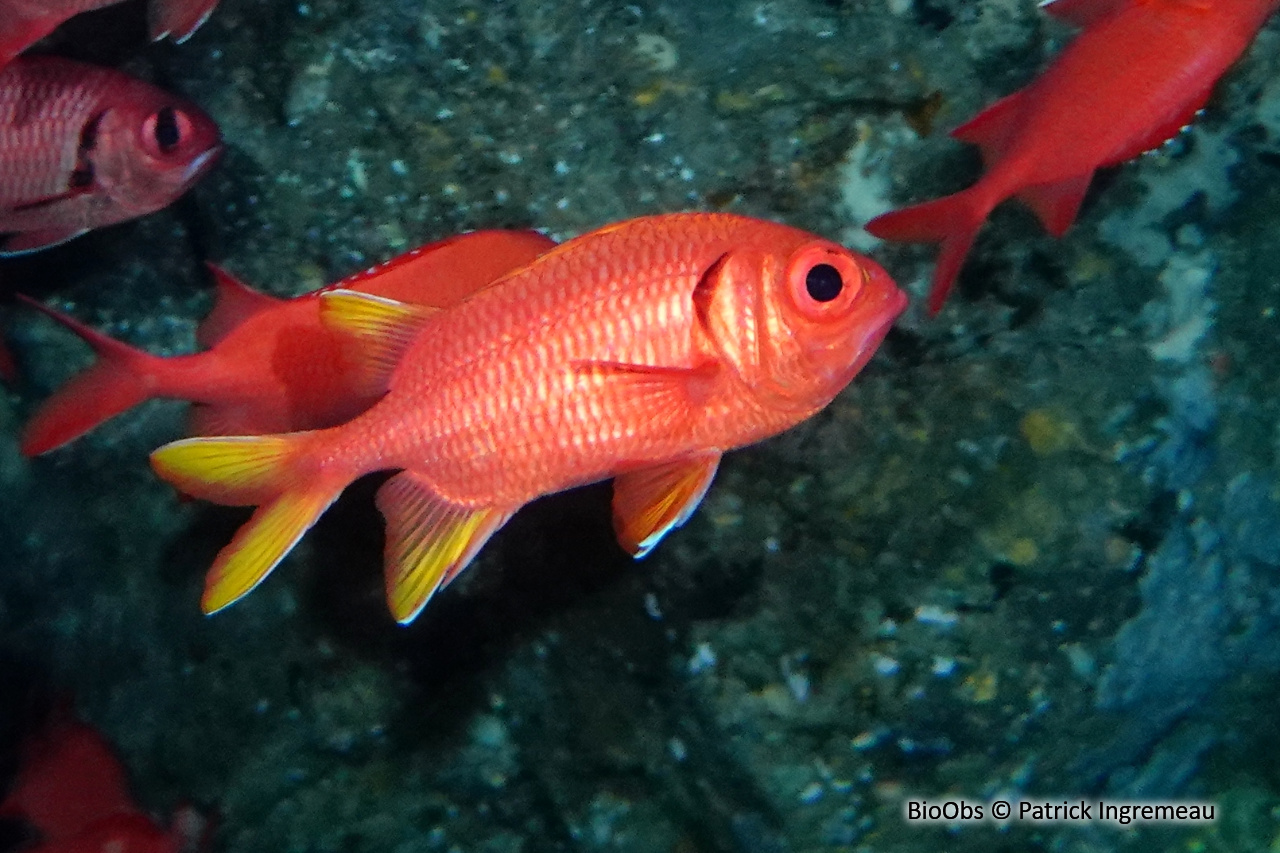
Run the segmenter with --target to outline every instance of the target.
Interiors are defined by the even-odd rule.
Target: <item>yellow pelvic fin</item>
[[[346,483],[333,487],[321,483],[286,493],[260,507],[217,557],[206,578],[205,590],[201,600],[202,609],[207,615],[223,609],[251,591],[268,575],[341,492]]]
[[[445,585],[464,569],[485,543],[507,520],[515,510],[490,507],[468,508],[453,504],[438,496],[425,477],[412,471],[403,471],[383,485],[377,494],[377,505],[387,522],[385,558],[386,592],[389,609],[398,623],[407,625],[420,613],[437,589]]]
[[[389,377],[405,352],[415,339],[423,324],[442,309],[433,307],[399,302],[391,299],[355,291],[339,289],[322,293],[320,297],[320,314],[322,322],[330,329],[355,337],[359,342],[359,356],[376,375]]]
[[[295,435],[275,435],[271,436],[239,436],[220,438],[192,438],[166,444],[151,454],[151,465],[159,476],[187,494],[226,505],[255,505],[283,492],[289,469],[288,462],[295,446]]]
[[[715,476],[721,453],[708,453],[617,475],[614,480],[613,523],[620,545],[638,559],[645,556],[669,531],[685,523],[700,503]]]

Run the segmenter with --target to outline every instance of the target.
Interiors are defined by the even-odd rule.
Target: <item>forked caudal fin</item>
[[[167,444],[153,453],[150,460],[157,474],[190,495],[229,505],[260,505],[251,518],[219,554],[208,574],[201,603],[204,613],[213,613],[237,601],[261,583],[350,482],[350,476],[327,474],[310,463],[306,455],[309,432],[270,436],[189,439]]]
[[[932,315],[940,310],[950,291],[979,230],[990,212],[991,206],[984,203],[975,190],[980,189],[978,185],[955,194],[881,215],[870,221],[865,227],[868,232],[883,239],[906,242],[940,242],[942,246],[938,259],[928,300],[928,309]]]
[[[58,448],[92,430],[102,423],[155,396],[160,377],[165,368],[164,360],[102,334],[72,318],[20,294],[16,297],[25,304],[40,311],[81,337],[97,353],[98,362],[71,379],[42,404],[24,429],[20,447],[24,455],[35,456]]]

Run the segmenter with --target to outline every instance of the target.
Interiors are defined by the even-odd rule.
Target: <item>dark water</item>
[[[197,610],[204,570],[245,514],[176,500],[146,467],[146,453],[182,433],[182,406],[151,403],[44,459],[21,460],[13,436],[37,403],[90,358],[69,334],[12,306],[3,313],[27,378],[0,398],[0,732],[11,751],[44,697],[66,696],[119,746],[143,803],[160,814],[189,799],[220,816],[215,849],[231,851],[950,851],[1273,850],[1278,837],[1274,674],[1280,666],[1280,496],[1277,490],[1280,258],[1280,25],[1273,20],[1191,130],[1160,150],[1100,177],[1070,235],[1055,242],[1022,209],[1002,208],[982,234],[946,311],[932,321],[914,304],[868,369],[823,415],[779,438],[729,456],[701,511],[641,564],[614,546],[603,486],[548,498],[523,511],[410,629],[396,628],[381,602],[381,520],[372,507],[373,482],[358,484],[258,591],[212,619]],[[49,49],[115,63],[191,96],[219,120],[230,148],[217,170],[172,209],[0,268],[6,287],[47,298],[107,332],[160,353],[188,351],[210,300],[200,261],[212,258],[272,293],[298,293],[459,229],[535,225],[561,238],[634,215],[688,209],[728,210],[791,222],[872,252],[921,301],[934,250],[875,243],[859,227],[876,212],[964,187],[978,175],[975,155],[944,132],[1030,79],[1071,35],[1024,0],[795,0],[712,2],[226,0],[189,44],[142,46],[139,9],[109,9],[55,37]],[[1184,800],[1216,803],[1216,823],[1118,828],[1102,823],[919,825],[902,820],[902,798]]]

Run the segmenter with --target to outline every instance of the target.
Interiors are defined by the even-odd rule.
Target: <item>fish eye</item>
[[[793,305],[803,316],[816,321],[843,315],[853,303],[865,279],[865,274],[855,255],[838,245],[824,240],[805,244],[791,256],[787,265],[788,285]]]
[[[811,298],[818,302],[823,303],[829,302],[838,297],[843,289],[843,280],[839,271],[829,263],[820,263],[811,267],[805,277],[806,290]]]
[[[177,146],[180,140],[180,133],[177,122],[176,111],[170,107],[164,107],[156,113],[156,118],[154,128],[155,139],[158,147],[164,153],[171,153]]]
[[[143,141],[154,154],[161,156],[171,155],[178,151],[186,139],[190,137],[192,130],[191,120],[184,112],[171,106],[165,106],[148,116],[142,129]]]

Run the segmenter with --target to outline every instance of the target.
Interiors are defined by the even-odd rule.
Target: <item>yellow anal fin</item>
[[[322,322],[330,329],[353,336],[359,343],[359,356],[374,375],[384,380],[390,376],[426,321],[441,310],[433,307],[399,302],[391,299],[350,290],[339,289],[325,292],[320,295],[320,314]]]
[[[638,559],[644,556],[670,531],[686,522],[704,497],[714,477],[721,457],[720,453],[708,453],[618,475],[614,480],[613,523],[620,545]]]
[[[407,624],[419,614],[433,594],[461,572],[485,543],[510,517],[514,509],[488,507],[468,508],[453,504],[438,496],[424,476],[405,470],[380,487],[376,502],[387,523],[385,556],[386,592],[389,609],[398,623]]]
[[[301,489],[286,493],[260,507],[217,557],[206,578],[205,588],[201,601],[202,610],[207,614],[221,610],[241,598],[262,582],[341,492],[345,484],[334,486],[314,484]]]

